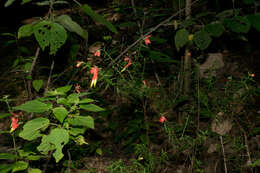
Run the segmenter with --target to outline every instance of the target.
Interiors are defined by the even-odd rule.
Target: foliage
[[[166,20],[165,18],[185,6],[185,1],[131,1],[131,8],[126,1],[107,1],[109,8],[100,10],[87,4],[81,4],[75,0],[76,6],[70,2],[57,0],[39,1],[23,0],[21,4],[32,2],[39,6],[49,7],[47,15],[19,27],[17,34],[5,33],[0,35],[10,39],[4,44],[5,48],[15,46],[17,53],[15,60],[11,59],[12,65],[8,78],[15,77],[6,83],[28,92],[27,97],[19,97],[12,93],[8,93],[0,99],[7,105],[7,113],[0,113],[0,119],[11,118],[11,131],[1,131],[1,134],[10,134],[13,141],[13,151],[0,153],[0,159],[9,161],[0,165],[0,172],[38,172],[47,171],[41,164],[47,167],[49,163],[55,165],[55,171],[68,172],[80,169],[88,169],[82,172],[99,172],[96,168],[87,166],[86,156],[101,158],[121,156],[128,157],[128,162],[121,158],[106,167],[108,172],[165,172],[169,168],[179,172],[186,172],[178,167],[190,167],[195,172],[204,172],[209,159],[213,156],[228,165],[230,170],[243,172],[244,167],[249,170],[259,166],[259,151],[250,154],[247,139],[255,138],[259,133],[258,122],[253,121],[258,111],[250,105],[259,94],[259,88],[254,80],[254,73],[232,76],[232,74],[214,75],[215,69],[208,69],[209,75],[205,78],[199,75],[197,67],[200,59],[195,56],[224,48],[218,45],[236,38],[247,40],[248,35],[260,31],[259,14],[251,12],[256,2],[252,0],[244,0],[240,8],[229,7],[221,9],[221,6],[201,12],[195,8],[190,18],[186,18],[179,12]],[[191,67],[191,82],[192,89],[188,94],[183,92],[183,81],[185,76],[182,59],[184,48],[188,48],[194,61]],[[38,54],[31,51],[36,40],[41,60],[37,62]],[[63,8],[72,7],[69,12],[56,13],[56,9]],[[4,6],[11,8],[15,0],[7,0]],[[199,3],[200,7],[207,8],[213,2]],[[51,56],[52,66],[46,67],[45,63],[50,64],[46,51]],[[242,157],[234,153],[246,153],[249,159]],[[225,132],[224,122],[229,122],[228,128]],[[216,164],[214,169],[221,168],[223,164]],[[46,68],[50,69],[49,76],[45,73]],[[222,129],[224,133],[219,133],[217,129]],[[13,82],[19,78],[19,84]],[[246,162],[251,164],[241,167]],[[29,94],[31,87],[35,90]],[[106,109],[97,105],[105,105]],[[235,125],[240,128],[231,128]],[[243,110],[251,112],[246,114]],[[52,158],[57,163],[52,163]]]

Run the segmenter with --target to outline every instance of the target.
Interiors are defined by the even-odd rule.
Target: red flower
[[[163,123],[168,120],[166,118],[165,116],[161,116],[160,119],[160,123]]]
[[[144,40],[146,46],[150,44],[151,44],[151,42],[149,38],[151,37],[151,35],[147,35]]]
[[[22,112],[19,112],[19,114],[17,114],[13,112],[10,113],[14,116],[12,118],[11,116],[11,121],[12,121],[11,125],[11,129],[10,132],[12,132],[18,128],[19,126],[18,120],[19,122],[18,117],[21,116],[22,116]]]
[[[17,129],[19,125],[18,122],[18,118],[16,117],[12,117],[11,120],[12,122],[11,127],[11,131],[9,132],[14,132],[12,131],[16,130],[16,127]]]
[[[131,64],[131,59],[130,58],[126,56],[124,59],[125,62],[128,62],[122,70],[121,72],[125,71],[127,67],[128,68]]]
[[[98,76],[98,68],[99,67],[95,66],[90,69],[90,73],[94,75],[93,76],[92,78],[90,87],[92,88],[93,85],[95,87],[97,82]]]
[[[250,76],[253,78],[254,76],[255,78],[255,74],[253,72]]]
[[[94,56],[100,57],[101,53],[101,51],[100,50],[96,50],[94,54]]]

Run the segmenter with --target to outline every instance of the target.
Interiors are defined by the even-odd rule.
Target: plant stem
[[[222,149],[223,156],[224,164],[225,173],[227,173],[227,169],[226,160],[224,147],[223,142],[223,138],[221,135],[220,138]]]

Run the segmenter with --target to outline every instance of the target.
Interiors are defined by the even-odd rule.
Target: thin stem
[[[51,69],[50,70],[48,79],[46,89],[45,87],[45,92],[47,92],[50,84],[52,72],[54,67],[54,60],[53,60],[51,65]]]
[[[13,133],[11,133],[14,147],[16,158],[16,163],[17,161],[18,155],[16,145],[15,138]]]
[[[160,27],[164,25],[164,24],[169,22],[171,19],[175,17],[181,13],[185,11],[185,8],[184,8],[180,10],[171,16],[160,23],[154,27],[150,29],[151,30],[142,36],[129,46],[116,57],[107,67],[108,68],[112,66],[118,59],[126,53],[133,47],[142,40],[148,35],[155,31]],[[200,0],[197,0],[195,1],[190,4],[191,6],[199,1]]]
[[[227,173],[227,169],[226,160],[224,147],[223,142],[223,138],[221,135],[220,138],[222,149],[223,156],[224,164],[225,173]]]
[[[32,73],[34,69],[36,63],[39,55],[40,47],[37,47],[37,50],[36,50],[34,58],[31,66],[29,74],[30,78],[32,78]],[[28,94],[30,101],[32,98],[32,91],[31,88],[32,90],[31,84],[32,86],[32,79],[29,79],[27,83],[28,90]]]

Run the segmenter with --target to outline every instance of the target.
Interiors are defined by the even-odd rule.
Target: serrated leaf
[[[7,173],[11,171],[13,167],[14,164],[9,165],[11,164],[0,164],[0,172],[3,173]]]
[[[20,137],[22,138],[30,141],[35,139],[43,135],[39,132],[42,130],[45,130],[49,125],[49,119],[45,118],[37,118],[32,120],[31,120],[26,123],[23,127],[23,129],[19,134]]]
[[[40,46],[43,50],[48,46],[50,47],[50,54],[55,54],[60,47],[66,42],[67,36],[66,29],[65,31],[64,27],[57,23],[52,23],[54,22],[44,20],[34,25],[33,30],[35,37]]]
[[[74,126],[83,126],[94,129],[94,119],[90,116],[75,116],[68,118],[68,123]]]
[[[93,112],[99,112],[104,111],[106,110],[94,104],[81,104],[80,107],[82,109]]]
[[[57,103],[60,104],[67,105],[67,99],[63,98],[59,98],[58,100],[57,98]]]
[[[62,123],[63,123],[64,119],[67,117],[68,113],[69,112],[65,109],[67,108],[65,108],[61,106],[62,107],[57,107],[53,109],[53,112],[55,116],[57,119],[58,120]]]
[[[16,156],[15,154],[5,153],[0,153],[0,160],[4,159],[5,160],[13,160],[17,157]]]
[[[62,148],[69,142],[69,134],[67,130],[60,128],[56,128],[51,131],[51,132],[48,136],[48,142],[54,145],[56,150],[53,154],[54,157],[56,161],[57,164],[62,158],[64,156],[62,152]]]
[[[177,31],[175,37],[175,45],[178,50],[186,44],[189,40],[188,41],[189,33],[186,29],[181,29]]]
[[[251,26],[250,22],[249,21],[246,17],[240,16],[235,16],[232,18],[228,18],[224,20],[224,24],[232,31],[236,33],[247,33],[249,30]]]
[[[37,150],[41,152],[43,154],[47,155],[49,151],[51,151],[55,149],[55,146],[48,141],[48,137],[47,135],[43,135],[42,140],[41,138],[41,143],[37,148]]]
[[[65,85],[67,86],[60,87],[55,90],[58,92],[67,93],[69,90],[70,92],[70,90],[72,86],[73,85]]]
[[[96,22],[102,23],[103,24],[111,31],[115,33],[117,33],[118,32],[116,28],[115,28],[113,24],[112,24],[103,17],[98,14],[91,9],[91,7],[86,4],[81,6],[82,11],[86,13],[88,15]]]
[[[215,37],[218,37],[222,35],[225,30],[224,26],[222,24],[218,23],[214,23],[212,24],[208,24],[205,26],[205,30],[210,34]]]
[[[67,98],[67,102],[71,104],[78,104],[79,102],[79,98],[78,94],[74,93],[70,94]]]
[[[69,133],[73,136],[78,136],[80,134],[84,134],[86,130],[86,128],[84,127],[82,128],[70,128]]]
[[[202,30],[203,31],[199,31],[194,34],[194,42],[197,47],[202,50],[206,49],[210,44],[212,40],[208,33],[207,32]]]
[[[11,5],[15,0],[7,0],[5,4],[4,3],[4,7],[7,7]]]
[[[258,14],[254,15],[250,15],[247,17],[251,24],[256,30],[260,32],[260,15]]]
[[[20,105],[12,108],[15,110],[20,110],[32,113],[42,113],[49,110],[51,108],[48,105],[37,100],[31,100],[33,101],[28,101],[25,103],[21,105]]]
[[[28,162],[21,161],[17,161],[13,166],[12,171],[13,172],[21,171],[27,169],[28,167]]]
[[[78,24],[72,20],[70,16],[66,15],[60,15],[62,16],[58,16],[55,20],[68,30],[71,32],[74,32],[83,38],[87,40],[88,38],[88,32],[85,30]]]
[[[90,103],[96,101],[94,100],[89,98],[85,98],[81,100],[78,102],[82,104],[83,103]]]
[[[33,83],[33,88],[38,92],[43,85],[43,80],[34,80]]]
[[[32,35],[33,33],[33,25],[31,24],[27,24],[22,26],[18,29],[18,39],[25,37],[28,37]]]

